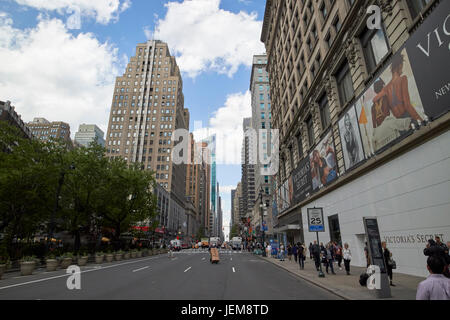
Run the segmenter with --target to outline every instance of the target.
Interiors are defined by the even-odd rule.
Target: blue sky
[[[61,0],[57,1],[19,0],[0,0],[0,62],[0,100],[10,100],[25,121],[30,121],[33,117],[42,116],[52,121],[61,120],[70,123],[73,136],[81,123],[96,123],[106,132],[115,75],[122,73],[129,58],[133,54],[137,43],[145,42],[149,37],[166,41],[175,55],[182,71],[184,85],[185,107],[189,108],[191,116],[190,128],[193,132],[194,121],[201,121],[203,127],[211,127],[210,132],[222,133],[229,137],[219,142],[219,162],[223,155],[235,154],[239,160],[242,118],[250,115],[250,103],[249,86],[252,55],[264,53],[264,47],[259,40],[265,6],[264,0],[186,0],[182,1],[134,0]],[[230,188],[240,180],[241,170],[240,164],[235,160],[233,165],[219,164],[217,170],[218,181],[225,191],[222,195],[226,216],[225,221],[229,220],[230,202]],[[80,20],[73,20],[73,12],[79,12]],[[204,131],[200,130],[194,133],[198,139]]]

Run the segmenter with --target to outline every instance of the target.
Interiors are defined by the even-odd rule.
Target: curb
[[[288,269],[287,268],[273,262],[266,258],[264,258],[258,255],[259,258],[265,261],[267,261],[281,269],[287,271],[291,274],[300,278],[310,283],[327,291],[345,300],[355,300],[341,293],[337,292],[333,289],[325,286],[324,285],[313,280],[312,279],[302,275],[296,273]]]

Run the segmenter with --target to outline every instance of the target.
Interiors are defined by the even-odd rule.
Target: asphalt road
[[[112,300],[116,299],[185,300],[308,300],[322,300],[339,299],[338,297],[295,276],[251,254],[228,251],[220,253],[220,264],[210,264],[208,251],[198,252],[190,249],[174,254],[174,258],[163,255],[126,260],[98,265],[92,264],[81,268],[81,290],[68,290],[66,283],[69,275],[63,269],[48,273],[41,269],[29,276],[21,276],[17,274],[4,275],[4,279],[0,280],[0,300],[13,300],[17,299],[32,300]]]

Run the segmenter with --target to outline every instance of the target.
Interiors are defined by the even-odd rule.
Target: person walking
[[[312,247],[313,246],[312,243],[310,243],[308,248],[309,250],[310,256],[310,260],[314,259],[313,258]]]
[[[342,262],[342,248],[340,244],[337,244],[335,241],[335,256],[338,264],[339,270],[342,270],[341,264]]]
[[[319,272],[320,264],[320,256],[321,250],[319,245],[318,245],[316,241],[313,242],[315,243],[311,246],[311,250],[310,251],[312,256],[313,256],[317,272],[318,270]]]
[[[370,265],[370,260],[369,253],[367,245],[367,242],[365,242],[365,245],[364,250],[366,259],[367,269]]]
[[[440,258],[436,256],[429,256],[427,260],[427,268],[430,274],[427,279],[419,283],[417,290],[416,296],[416,300],[450,300],[450,279],[444,276],[443,274],[445,267],[445,262]]]
[[[304,261],[306,257],[306,248],[302,243],[298,243],[298,258],[300,269],[303,270],[304,268]]]
[[[332,274],[334,274],[335,275],[333,263],[334,261],[334,254],[333,245],[330,241],[330,243],[328,243],[325,249],[325,253],[324,254],[326,258],[326,270],[327,274],[329,273],[328,270],[330,267]]]
[[[271,253],[272,249],[270,242],[267,247],[267,257],[271,258],[269,257],[271,257]]]
[[[292,261],[292,246],[293,245],[289,244],[287,249],[288,253],[288,260],[291,261]]]
[[[392,258],[392,254],[387,247],[386,243],[384,240],[382,243],[383,252],[383,256],[384,258],[387,271],[390,281],[390,285],[393,286],[395,286],[392,281],[393,281],[393,271]]]
[[[294,245],[292,249],[292,253],[294,256],[295,263],[297,263],[298,252],[298,248],[300,243],[298,243]]]
[[[349,248],[349,247],[348,243],[345,243],[342,251],[344,262],[344,264],[347,276],[348,275],[350,275],[350,262],[352,257],[351,255],[351,251]]]
[[[281,243],[280,246],[280,261],[284,261],[285,260],[284,257],[285,252],[283,243]]]

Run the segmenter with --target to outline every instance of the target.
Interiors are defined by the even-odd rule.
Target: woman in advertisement
[[[337,176],[334,166],[329,166],[326,159],[320,156],[319,150],[314,150],[313,152],[311,164],[312,172],[312,176],[320,179],[320,184],[325,185],[334,180]],[[334,157],[334,150],[328,144],[326,151],[325,157],[329,158]]]
[[[345,132],[344,133],[344,139],[349,160],[349,167],[351,168],[361,160],[359,156],[360,152],[360,148],[356,134],[351,121],[349,113],[346,113],[344,117]]]

